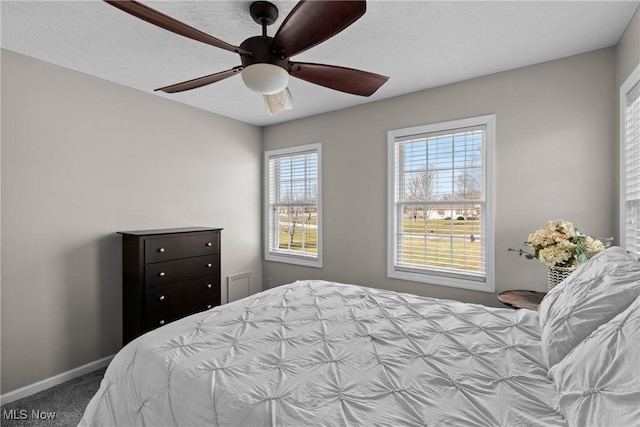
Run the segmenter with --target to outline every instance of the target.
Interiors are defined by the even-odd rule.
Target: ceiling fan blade
[[[240,72],[243,68],[239,66],[232,69],[224,71],[198,78],[175,84],[156,89],[153,91],[162,91],[168,93],[173,93],[180,92],[197,88],[220,81]]]
[[[289,62],[289,73],[293,76],[306,81],[332,89],[352,94],[368,97],[375,93],[389,78],[381,75],[354,69],[336,66],[322,64],[295,62]]]
[[[125,1],[115,0],[103,0],[107,3],[117,8],[138,18],[167,30],[191,39],[205,43],[219,48],[246,55],[253,55],[252,53],[238,47],[225,42],[177,20],[136,1],[130,0]]]
[[[285,19],[274,37],[271,47],[271,51],[282,58],[288,58],[312,47],[328,39],[342,31],[362,16],[366,10],[366,1],[362,0],[354,1],[312,1],[303,1],[298,3]]]

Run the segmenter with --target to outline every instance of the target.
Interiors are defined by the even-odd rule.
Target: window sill
[[[322,268],[322,263],[320,259],[305,258],[292,255],[274,253],[270,253],[265,256],[265,261],[277,262],[290,264],[309,267],[318,268]]]
[[[405,271],[400,271],[390,268],[387,275],[390,278],[424,283],[441,286],[451,287],[490,293],[495,293],[495,283],[491,280],[484,281],[468,280],[432,274],[411,272]]]

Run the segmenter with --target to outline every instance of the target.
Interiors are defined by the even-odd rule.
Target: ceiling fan
[[[267,36],[267,27],[275,22],[278,16],[278,7],[267,1],[256,1],[251,4],[249,11],[254,21],[262,26],[262,35],[248,38],[238,46],[232,45],[177,20],[136,1],[124,1],[104,0],[109,4],[140,19],[188,38],[240,54],[241,64],[231,69],[156,89],[168,93],[182,92],[214,83],[240,73],[246,86],[252,90],[262,94],[270,114],[292,108],[292,99],[287,86],[290,76],[346,93],[368,97],[374,93],[388,80],[386,76],[349,68],[323,64],[289,61],[291,57],[329,39],[349,26],[366,12],[366,0],[349,1],[341,0],[335,1],[317,0],[301,1],[293,8],[280,27],[274,37]]]

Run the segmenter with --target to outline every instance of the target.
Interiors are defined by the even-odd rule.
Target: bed
[[[317,280],[305,280],[271,289],[172,323],[141,336],[124,347],[112,360],[99,389],[85,410],[80,426],[267,426],[348,425],[359,426],[640,426],[640,263],[620,248],[610,248],[590,260],[546,296],[538,311],[496,308]]]

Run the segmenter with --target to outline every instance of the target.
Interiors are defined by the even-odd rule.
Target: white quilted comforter
[[[500,309],[322,281],[299,281],[182,319],[151,332],[129,343],[113,359],[98,391],[87,408],[80,426],[306,426],[310,425],[419,426],[566,426],[566,421],[557,408],[557,391],[542,362],[538,318],[535,311]]]

